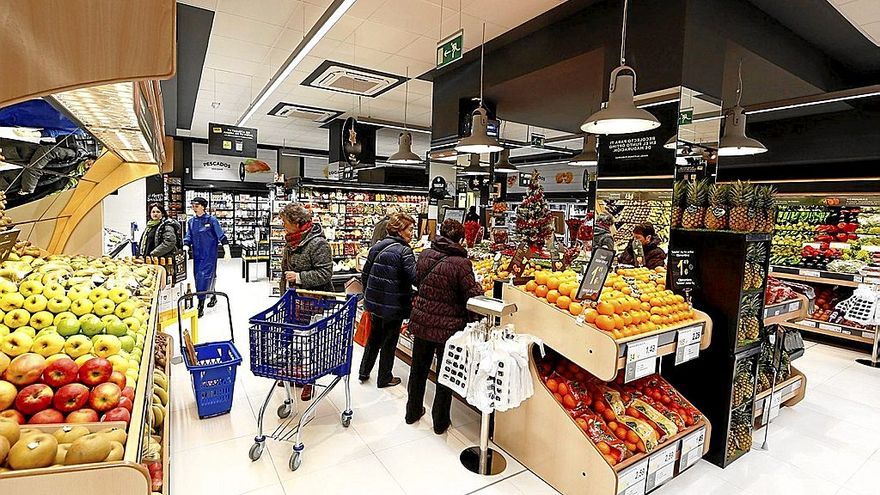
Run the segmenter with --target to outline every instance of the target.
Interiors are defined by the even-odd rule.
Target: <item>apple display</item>
[[[36,330],[28,325],[17,328],[14,332],[23,333],[27,335],[33,339],[36,335]]]
[[[55,281],[47,281],[44,286],[42,294],[49,300],[58,299],[62,298],[67,299],[64,288],[59,282]],[[69,298],[68,303],[69,305]]]
[[[10,450],[7,459],[8,466],[14,470],[42,468],[50,466],[54,463],[56,457],[58,445],[57,440],[51,435],[43,433],[38,433],[29,436],[27,442],[18,441]]]
[[[77,424],[99,422],[99,417],[96,411],[88,408],[85,408],[69,413],[65,419],[65,423],[75,423]]]
[[[127,379],[126,375],[122,372],[114,370],[111,374],[110,378],[107,382],[114,383],[121,388],[119,389],[125,388]]]
[[[5,410],[9,408],[14,402],[18,392],[17,388],[13,384],[9,382],[4,380],[0,380],[0,410]]]
[[[86,335],[73,335],[67,339],[64,348],[65,353],[69,355],[70,357],[75,359],[91,352],[93,345],[91,340]]]
[[[62,351],[58,353],[52,355],[48,357],[46,357],[46,362],[47,366],[53,362],[58,359],[65,358],[71,358],[62,350]]]
[[[102,422],[124,421],[127,425],[130,421],[131,417],[129,409],[119,406],[108,411],[101,419]]]
[[[96,358],[97,357],[90,353],[83,355],[75,359],[75,363],[80,367],[84,364],[89,360]]]
[[[64,423],[65,417],[63,413],[55,409],[46,409],[35,414],[28,420],[28,424],[51,424]]]
[[[32,352],[36,353],[44,357],[48,357],[61,351],[65,345],[65,339],[56,332],[49,332],[35,338],[32,345]]]
[[[132,401],[134,400],[135,390],[133,387],[125,386],[122,391],[122,396],[127,398]]]
[[[54,395],[53,391],[48,385],[42,384],[31,384],[21,389],[16,397],[15,404],[15,409],[25,415],[32,415],[49,407],[52,403]]]
[[[115,372],[118,372],[124,375],[130,367],[128,358],[124,357],[118,354],[105,357],[112,365]],[[124,386],[124,383],[120,385],[120,386]]]
[[[18,287],[15,283],[10,280],[3,278],[5,279],[0,279],[0,295],[4,294],[13,293],[18,293]]]
[[[137,319],[133,317],[129,316],[130,317],[125,317],[122,321],[128,326],[129,330],[138,333],[141,327],[141,322]],[[116,316],[119,316],[119,306],[117,306]]]
[[[47,366],[44,357],[34,353],[26,353],[13,358],[3,375],[5,380],[19,387],[36,383]]]
[[[0,308],[4,311],[8,312],[14,309],[18,309],[22,307],[25,300],[25,296],[17,292],[9,292],[11,293],[6,293],[0,296]]]
[[[57,327],[51,325],[41,329],[36,333],[35,338],[40,336],[43,335],[52,333],[53,334],[57,334]]]
[[[118,354],[121,349],[121,344],[118,337],[112,335],[108,335],[97,335],[93,340],[93,346],[92,353],[101,358],[106,358],[110,356]]]
[[[11,360],[5,353],[0,352],[0,377],[7,368]]]
[[[81,284],[73,286],[68,292],[67,297],[73,302],[83,299],[87,299],[89,294],[92,290],[86,285]]]
[[[19,285],[19,293],[23,295],[26,298],[38,294],[42,294],[44,287],[41,281],[37,280],[26,280]]]
[[[4,324],[0,323],[0,337],[3,337],[11,333],[11,329]],[[0,316],[0,322],[5,316],[5,312],[1,318]]]
[[[128,300],[118,304],[115,311],[115,315],[123,319],[134,317],[137,310],[137,306],[135,302],[130,300]]]
[[[51,312],[55,314],[59,314],[68,311],[72,303],[70,299],[62,294],[62,295],[54,297],[48,300],[46,308]]]
[[[28,297],[27,297],[22,307],[31,313],[34,313],[45,310],[47,306],[48,300],[44,295],[40,294],[34,294]]]
[[[106,288],[100,287],[91,290],[88,297],[93,304],[98,302],[100,300],[108,298],[109,293]]]
[[[127,335],[128,331],[128,326],[124,323],[117,316],[113,315],[108,315],[105,324],[106,333],[114,336],[121,337]]]
[[[13,332],[0,339],[0,351],[12,357],[21,355],[30,351],[33,343],[33,338],[22,332]]]
[[[66,356],[54,360],[48,363],[42,374],[42,382],[56,389],[76,381],[78,377],[78,372],[79,368],[73,360]]]
[[[133,401],[129,398],[124,396],[120,398],[120,399],[118,407],[122,407],[126,409],[130,412],[132,412],[133,406]]]
[[[109,297],[114,303],[118,304],[123,302],[127,300],[131,297],[131,292],[127,289],[123,287],[115,287],[109,291]]]
[[[71,317],[63,319],[56,324],[57,332],[61,335],[65,337],[69,337],[78,334],[81,328],[81,325],[78,319],[72,313],[68,313]]]
[[[58,326],[60,322],[65,319],[78,319],[78,316],[73,313],[69,311],[65,311],[55,315],[53,322],[54,326]]]
[[[12,330],[28,325],[31,315],[31,313],[24,309],[17,308],[9,311],[4,317],[3,323]]]
[[[61,387],[57,390],[53,399],[53,404],[56,409],[66,414],[83,408],[88,401],[90,394],[88,387],[79,383],[70,383]]]
[[[131,352],[134,348],[135,344],[135,339],[129,335],[125,335],[120,337],[119,338],[122,349],[127,352]]]
[[[93,311],[99,316],[103,316],[113,314],[115,307],[115,303],[108,298],[104,298],[94,302]]]
[[[84,384],[91,387],[106,382],[110,377],[113,371],[111,363],[105,359],[97,357],[87,361],[80,366],[79,373],[79,381]]]
[[[109,382],[104,382],[94,387],[91,392],[89,398],[89,404],[91,408],[100,413],[108,411],[117,407],[121,396],[121,389],[117,384]]]
[[[24,415],[20,412],[14,409],[8,409],[0,412],[0,421],[4,420],[8,420],[16,422],[20,425],[26,424],[26,419]]]
[[[83,314],[79,319],[81,327],[80,328],[80,332],[85,335],[91,337],[100,334],[104,331],[104,325],[100,318],[94,314]]]
[[[79,299],[74,299],[70,307],[70,311],[76,315],[81,316],[92,313],[93,303],[89,299],[85,298]]]

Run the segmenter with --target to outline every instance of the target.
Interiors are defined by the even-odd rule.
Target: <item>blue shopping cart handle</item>
[[[230,335],[229,341],[234,342],[234,338],[233,325],[231,311],[231,306],[229,302],[229,297],[225,292],[207,291],[201,291],[190,294],[186,294],[180,297],[177,302],[178,312],[178,328],[180,349],[182,353],[186,352],[182,332],[182,321],[179,317],[183,312],[183,308],[182,303],[190,298],[196,299],[199,296],[205,296],[220,297],[225,298],[227,310],[229,335]]]

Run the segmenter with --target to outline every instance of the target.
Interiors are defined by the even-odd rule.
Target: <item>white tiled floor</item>
[[[394,371],[405,383],[392,389],[377,390],[372,381],[362,385],[352,378],[351,389],[354,417],[350,428],[342,428],[338,418],[346,403],[342,387],[338,386],[318,408],[315,419],[304,429],[302,466],[294,473],[287,468],[292,444],[269,441],[261,459],[252,463],[247,456],[257,430],[256,418],[271,384],[265,379],[254,377],[249,370],[247,319],[272,303],[266,281],[244,284],[238,260],[222,262],[217,287],[231,296],[236,343],[245,360],[238,370],[232,413],[199,421],[187,371],[181,364],[173,368],[171,418],[173,423],[171,462],[172,493],[176,495],[278,495],[298,493],[345,494],[427,494],[536,495],[557,493],[548,485],[507,455],[508,467],[503,474],[490,477],[475,476],[459,465],[460,450],[479,441],[479,416],[454,400],[452,429],[440,437],[431,431],[430,413],[412,427],[403,422],[408,367],[398,361]],[[669,494],[880,495],[880,372],[854,363],[862,354],[821,344],[809,344],[805,356],[794,363],[808,378],[806,398],[794,408],[783,408],[771,428],[769,452],[757,448],[724,470],[704,461],[653,493],[661,495]],[[221,340],[229,330],[219,304],[200,323],[200,339]],[[277,388],[267,410],[264,429],[271,432],[279,422],[275,413],[284,392]],[[354,366],[360,363],[361,349],[355,345]],[[433,397],[433,385],[429,385],[427,400]],[[299,403],[300,413],[307,406]]]

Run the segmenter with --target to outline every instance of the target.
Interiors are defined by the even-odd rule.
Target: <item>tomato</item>
[[[618,462],[616,458],[614,456],[608,455],[603,454],[603,456],[610,465],[614,466]]]
[[[605,403],[600,400],[597,400],[593,408],[597,414],[603,414],[606,409]]]
[[[668,404],[671,403],[671,399],[669,396],[663,395],[660,399],[664,404]]]
[[[625,440],[627,435],[627,430],[624,426],[620,426],[615,430],[615,434],[619,439],[624,440]]]
[[[556,400],[561,403],[563,399],[562,395],[561,395],[558,393],[554,393],[553,395]]]
[[[612,409],[606,409],[603,413],[603,417],[606,421],[611,421],[615,419],[616,419],[616,415]]]
[[[624,442],[627,449],[631,452],[636,452],[637,448],[637,445],[633,443],[629,442]]]
[[[550,391],[554,393],[558,391],[559,382],[555,379],[552,378],[547,380],[545,384]]]
[[[576,407],[577,406],[577,402],[572,395],[568,394],[563,397],[563,401],[562,402],[564,407],[568,409],[572,409]]]
[[[618,427],[618,423],[614,421],[611,421],[607,423],[608,428],[613,431],[617,431],[616,430]]]
[[[684,417],[686,426],[692,426],[695,424],[693,419],[691,415],[687,415]]]
[[[576,422],[581,429],[585,431],[587,431],[589,427],[588,422],[583,418],[578,418],[577,417]]]
[[[582,382],[586,381],[587,378],[585,373],[582,371],[578,371],[575,376],[575,379],[576,377],[577,381]]]
[[[565,383],[559,383],[558,386],[557,391],[560,395],[564,396],[568,394],[569,394],[569,386]]]
[[[637,419],[640,418],[640,414],[636,409],[632,407],[628,407],[626,410],[627,415]]]
[[[582,371],[582,370],[577,364],[573,363],[569,363],[568,367],[569,367],[570,372],[577,374],[578,373]]]
[[[592,403],[592,399],[591,396],[587,395],[585,395],[582,400],[582,402],[586,407],[590,407]]]
[[[637,444],[637,447],[640,452],[646,452],[646,449],[644,444],[640,439]]]
[[[631,398],[632,397],[628,394],[624,393],[625,394],[621,394],[621,399],[625,404],[630,402]]]
[[[611,449],[609,445],[605,442],[600,442],[596,444],[596,446],[601,453],[605,455],[609,455],[611,453]]]
[[[632,443],[638,443],[640,440],[638,436],[634,431],[631,430],[627,432],[626,436],[626,440]]]

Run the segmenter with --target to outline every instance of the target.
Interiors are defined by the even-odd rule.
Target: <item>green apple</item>
[[[89,294],[91,290],[87,285],[82,284],[78,285],[75,285],[68,290],[67,297],[73,301],[83,299],[87,299]]]
[[[28,335],[32,338],[34,338],[36,334],[36,330],[32,327],[28,326],[23,326],[16,329],[15,332],[18,332],[23,333]]]
[[[67,311],[70,307],[72,302],[69,298],[63,294],[55,296],[48,300],[46,308],[54,314],[60,314]]]
[[[5,293],[0,296],[0,309],[7,312],[11,311],[11,310],[20,308],[24,305],[25,297],[21,293],[15,292]]]
[[[29,352],[33,344],[33,338],[25,333],[19,332],[13,332],[0,339],[0,351],[11,357],[14,357]]]
[[[66,353],[60,352],[47,357],[45,361],[47,366],[56,360],[63,358],[70,359],[70,357]]]
[[[111,335],[101,334],[103,335],[97,335],[95,339],[93,339],[93,354],[99,357],[106,358],[118,354],[121,349],[121,344],[118,337]]]
[[[98,302],[99,300],[108,298],[109,293],[106,288],[100,287],[91,290],[88,297],[93,304]]]
[[[23,305],[23,308],[32,313],[36,313],[40,311],[45,311],[48,301],[48,300],[44,295],[40,294],[34,294],[28,297],[27,297]]]
[[[11,333],[11,331],[8,326],[4,324],[0,324],[0,337],[3,337]]]
[[[86,298],[82,298],[73,300],[70,309],[75,315],[80,316],[92,313],[93,305],[91,301]]]
[[[43,274],[38,272],[35,272],[28,274],[25,278],[26,281],[41,281],[43,277]]]
[[[27,325],[30,320],[31,314],[26,310],[18,308],[19,309],[13,309],[6,314],[4,318],[3,323],[11,329],[16,329],[21,327]]]
[[[66,339],[64,350],[67,355],[75,359],[83,355],[89,354],[93,346],[92,342],[86,335],[74,335]]]
[[[135,344],[135,340],[132,336],[125,335],[120,337],[119,338],[122,350],[130,353],[133,351]]]
[[[123,357],[120,355],[114,355],[110,355],[105,358],[110,362],[113,367],[113,371],[118,371],[124,375],[130,367],[128,359]],[[103,336],[106,337],[113,337],[111,336]],[[99,357],[101,357],[99,353]]]
[[[42,282],[38,280],[26,280],[19,285],[19,292],[26,298],[36,294],[41,294],[44,288]]]
[[[94,302],[93,308],[93,312],[99,316],[103,316],[113,314],[115,307],[115,303],[108,298],[104,298]]]
[[[63,336],[67,337],[78,334],[80,330],[81,325],[78,319],[75,316],[71,318],[65,318],[58,322],[56,326],[58,333]]]
[[[130,352],[130,359],[132,359],[138,362],[139,362],[142,356],[142,349],[135,346],[135,348],[131,351]]]
[[[136,338],[136,348],[138,349],[142,349],[144,345],[145,340],[145,336],[143,334],[139,334]]]
[[[55,315],[53,322],[54,326],[58,326],[60,322],[65,319],[74,319],[74,320],[78,319],[77,315],[69,311],[65,311]]]
[[[4,278],[0,280],[0,294],[16,293],[18,292],[18,288],[16,284],[10,280]]]
[[[115,315],[123,319],[127,319],[133,317],[137,308],[136,303],[130,300],[126,300],[118,304],[115,310]]]
[[[87,313],[78,318],[81,325],[81,333],[89,337],[100,334],[104,331],[104,326],[99,317],[91,313]]]
[[[141,326],[141,322],[137,319],[133,317],[127,317],[122,320],[128,327],[130,331],[132,331],[136,333],[140,330]],[[119,306],[117,306],[117,314],[119,310]]]
[[[58,334],[57,329],[55,326],[49,326],[41,329],[36,333],[35,338],[45,334],[52,333]]]
[[[142,308],[137,308],[134,313],[134,317],[141,321],[143,325],[149,318],[149,314],[146,310]]]
[[[77,366],[81,367],[88,361],[95,358],[96,356],[90,353],[87,353],[76,358],[74,362],[78,365]]]
[[[109,297],[114,303],[118,304],[127,300],[132,296],[129,290],[123,287],[115,287],[109,291]]]
[[[38,330],[40,330],[47,327],[52,326],[54,319],[54,315],[47,311],[40,311],[33,314],[30,318],[30,326]]]
[[[125,336],[128,332],[128,328],[125,323],[124,323],[116,317],[114,316],[115,320],[110,320],[109,323],[105,322],[106,333],[119,337]]]
[[[64,348],[65,340],[62,336],[54,332],[41,335],[34,339],[31,351],[36,353],[44,357],[48,357],[59,352]]]

